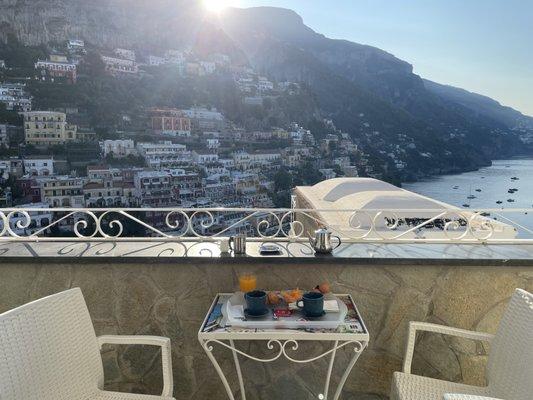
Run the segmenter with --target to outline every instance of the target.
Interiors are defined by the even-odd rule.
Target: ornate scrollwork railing
[[[366,209],[341,210],[337,209],[297,209],[202,208],[198,209],[170,208],[9,208],[0,210],[0,240],[19,241],[188,241],[213,241],[240,233],[246,233],[251,240],[266,241],[306,241],[316,228],[323,226],[328,228],[344,242],[355,242],[400,243],[404,242],[481,243],[498,243],[533,242],[533,209],[487,209],[483,210],[445,209],[370,210]]]

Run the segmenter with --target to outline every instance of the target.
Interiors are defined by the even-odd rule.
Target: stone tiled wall
[[[507,301],[517,286],[533,292],[533,267],[491,267],[360,265],[329,263],[298,264],[267,260],[260,264],[211,263],[208,259],[170,262],[113,263],[113,259],[54,263],[42,262],[1,262],[0,267],[0,313],[34,299],[72,287],[81,286],[98,334],[153,334],[167,336],[172,339],[175,392],[176,399],[226,399],[223,387],[197,340],[197,331],[216,292],[229,292],[236,289],[238,272],[246,270],[257,273],[260,286],[269,289],[299,288],[308,289],[323,281],[330,281],[333,291],[352,294],[370,331],[371,341],[356,365],[346,384],[343,399],[387,399],[392,372],[401,369],[408,321],[427,321],[494,333]],[[487,348],[479,343],[431,334],[420,334],[416,349],[413,371],[419,374],[472,384],[483,384]],[[316,399],[322,388],[327,364],[325,359],[315,364],[297,365],[280,361],[267,365],[242,361],[248,399]],[[155,349],[147,347],[125,346],[105,348],[103,352],[107,389],[157,394],[161,390],[160,357]],[[230,354],[225,353],[222,366],[234,376]],[[260,347],[247,345],[245,350],[259,354],[267,354],[265,343]],[[349,350],[339,351],[339,364],[348,362]],[[321,349],[308,346],[302,351],[318,353]],[[334,375],[337,380],[340,374],[338,369]]]

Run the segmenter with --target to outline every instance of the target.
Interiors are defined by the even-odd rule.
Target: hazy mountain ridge
[[[465,107],[470,109],[475,112],[496,119],[511,128],[521,125],[527,126],[533,129],[533,117],[528,116],[508,106],[504,106],[492,98],[449,85],[444,85],[424,79],[424,85],[430,91],[450,101],[460,104]]]

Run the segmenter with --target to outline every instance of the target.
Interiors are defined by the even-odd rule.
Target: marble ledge
[[[407,244],[354,243],[342,245],[330,255],[316,255],[308,244],[283,242],[277,243],[281,250],[279,255],[261,255],[259,251],[260,242],[248,242],[246,255],[221,254],[218,245],[212,242],[168,242],[146,241],[127,242],[119,241],[86,242],[74,241],[60,242],[0,242],[0,262],[13,262],[17,260],[25,262],[32,260],[61,262],[69,259],[98,260],[109,259],[113,262],[133,262],[138,259],[147,262],[199,262],[205,260],[211,263],[265,263],[274,261],[278,263],[331,263],[401,265],[508,265],[533,266],[533,244],[429,244],[425,243]]]

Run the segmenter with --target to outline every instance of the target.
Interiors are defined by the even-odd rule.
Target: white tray
[[[346,304],[330,293],[324,296],[325,300],[337,300],[339,307],[339,312],[326,312],[324,316],[316,319],[307,320],[300,310],[294,310],[291,316],[287,317],[273,318],[273,310],[276,308],[287,308],[285,307],[269,307],[270,312],[265,317],[249,319],[234,319],[229,311],[229,306],[241,305],[246,309],[246,302],[242,293],[235,293],[228,301],[224,303],[221,309],[223,317],[222,322],[222,326],[231,326],[255,329],[336,329],[345,319],[348,311]]]

